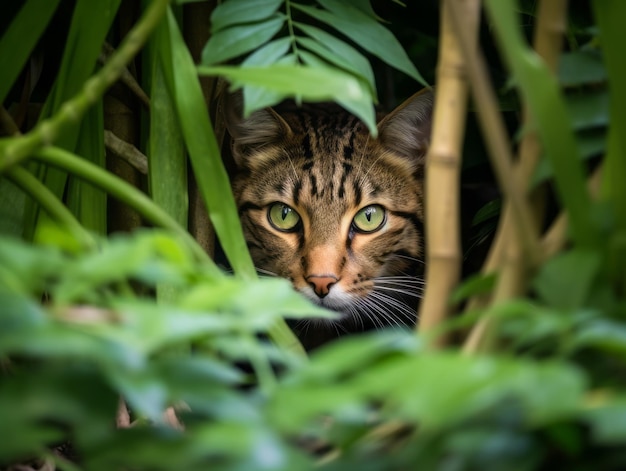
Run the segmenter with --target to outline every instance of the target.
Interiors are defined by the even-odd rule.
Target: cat
[[[431,90],[422,90],[377,122],[378,138],[372,138],[364,124],[356,117],[334,104],[306,104],[299,107],[290,102],[255,112],[246,119],[240,118],[241,102],[232,97],[224,106],[226,126],[232,138],[231,152],[237,167],[232,186],[249,250],[259,273],[287,278],[298,292],[318,305],[339,313],[339,320],[307,320],[291,325],[305,345],[316,346],[344,333],[396,325],[413,325],[416,321],[416,308],[423,289],[423,177],[425,156],[429,145],[433,96]]]

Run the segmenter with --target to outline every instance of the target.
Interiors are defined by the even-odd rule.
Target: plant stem
[[[128,183],[103,169],[63,149],[52,147],[46,147],[36,152],[33,156],[37,159],[50,165],[64,170],[99,187],[112,196],[124,202],[141,214],[145,219],[154,224],[172,231],[180,237],[198,258],[202,261],[217,275],[222,274],[214,263],[184,228],[179,225],[169,214],[164,211],[143,193]]]
[[[73,125],[79,123],[86,110],[93,105],[120,76],[124,71],[127,63],[131,61],[141,48],[150,34],[162,19],[166,12],[170,0],[153,0],[133,29],[129,32],[117,51],[103,67],[99,72],[87,80],[78,94],[63,104],[58,112],[50,118],[41,122],[30,132],[20,137],[0,139],[0,173],[28,158],[43,146],[51,144],[65,131]]]
[[[484,274],[499,268],[499,277],[493,296],[492,305],[512,298],[522,293],[526,288],[529,267],[527,263],[515,223],[515,211],[511,201],[507,201],[487,263],[483,269]],[[534,49],[543,59],[551,73],[555,73],[561,48],[561,39],[565,31],[565,17],[567,10],[567,0],[543,0],[539,3],[536,28],[533,43]],[[541,154],[541,147],[537,134],[533,129],[525,134],[520,146],[518,163],[515,168],[515,178],[521,188],[526,188]],[[489,349],[493,343],[496,321],[491,317],[483,317],[471,332],[462,348],[466,354]],[[537,225],[543,212],[541,200],[537,199],[534,206],[535,211],[532,215]],[[523,126],[528,126],[531,121],[527,102],[523,110]],[[481,303],[481,299],[472,299],[468,304],[467,310],[471,310]]]
[[[91,248],[95,247],[96,243],[94,239],[88,231],[84,229],[75,217],[59,199],[38,179],[28,171],[20,166],[15,166],[8,170],[7,174],[8,178],[32,198],[54,219],[66,228],[81,245],[87,248]]]

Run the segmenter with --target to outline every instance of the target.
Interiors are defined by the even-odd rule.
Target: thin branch
[[[119,79],[140,101],[146,108],[150,108],[150,99],[130,72],[125,66],[119,78]],[[115,49],[109,44],[106,41],[103,45],[100,55],[98,58],[98,62],[103,65],[109,61],[111,56],[115,53]]]
[[[141,173],[146,175],[148,171],[148,160],[146,156],[133,145],[119,138],[110,130],[104,130],[104,144],[107,149],[125,161]]]

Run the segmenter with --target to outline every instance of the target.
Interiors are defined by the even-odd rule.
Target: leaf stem
[[[141,214],[145,219],[154,224],[172,231],[180,237],[198,258],[206,264],[216,276],[221,273],[215,264],[190,235],[185,228],[181,227],[170,215],[158,206],[148,197],[143,193],[123,180],[103,169],[63,149],[50,146],[39,150],[33,155],[36,159],[71,173],[89,182],[102,189],[112,196],[124,202]]]
[[[292,45],[292,49],[295,55],[300,62],[300,55],[297,44],[297,41],[294,29],[294,23],[292,17],[291,4],[291,0],[285,0],[285,12],[287,19],[287,24],[290,40]]]
[[[93,248],[96,244],[95,240],[89,232],[84,228],[67,208],[44,184],[27,170],[20,166],[16,166],[9,169],[7,173],[8,178],[38,203],[52,218],[57,220],[62,225],[86,248]]]

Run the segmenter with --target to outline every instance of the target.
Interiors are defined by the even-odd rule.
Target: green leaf
[[[284,37],[271,41],[248,56],[242,63],[242,65],[249,66],[271,65],[276,63],[279,59],[285,55],[289,49],[291,42],[290,38]]]
[[[465,420],[479,417],[491,408],[510,400],[518,401],[522,407],[524,423],[530,425],[549,423],[575,413],[580,406],[586,384],[585,378],[578,369],[562,363],[521,361],[516,359],[489,357],[472,357],[453,352],[433,352],[419,351],[414,348],[391,348],[394,344],[375,342],[373,335],[332,344],[324,349],[323,354],[312,356],[310,367],[292,371],[269,400],[268,411],[276,425],[288,431],[302,430],[321,416],[331,416],[335,422],[348,409],[364,403],[378,402],[385,417],[398,418],[407,423],[419,424],[421,434],[436,431],[448,430]],[[340,362],[341,368],[334,367],[334,362]],[[401,342],[402,337],[397,335],[396,340]]]
[[[621,446],[626,440],[626,398],[619,396],[599,405],[591,407],[585,411],[583,415],[586,420],[591,426],[594,439],[603,444]]]
[[[40,121],[57,113],[63,103],[78,93],[85,82],[93,72],[104,41],[111,24],[114,19],[121,0],[78,0],[75,5],[59,71],[52,91],[46,100],[43,110],[39,117]],[[67,175],[64,171],[39,165],[38,175],[46,187],[61,201],[66,189]],[[34,233],[48,222],[45,213],[40,215],[39,209],[33,202],[26,205],[25,232],[27,238],[32,238]],[[75,150],[80,128],[76,125],[56,139],[55,145],[69,151]]]
[[[594,0],[592,4],[594,13],[600,32],[600,40],[604,62],[608,73],[610,94],[610,125],[605,160],[605,170],[603,174],[603,195],[612,203],[615,214],[617,225],[621,231],[626,231],[626,208],[623,203],[626,199],[626,188],[621,177],[626,174],[626,141],[622,131],[626,125],[626,61],[623,49],[622,41],[624,26],[621,20],[626,14],[626,3],[614,0]],[[622,265],[622,270],[618,271],[619,282],[623,288],[626,284],[626,274]]]
[[[556,308],[569,308],[573,309],[582,307],[589,295],[593,283],[596,279],[602,260],[600,254],[594,251],[575,249],[566,253],[556,256],[543,265],[533,282],[533,287],[545,302],[549,305]]]
[[[229,183],[229,179],[221,159],[221,154],[208,115],[193,61],[172,14],[169,14],[167,23],[171,53],[164,47],[160,47],[161,59],[166,70],[166,79],[171,73],[173,83],[167,83],[177,111],[182,132],[189,154],[197,183],[209,212],[209,216],[230,263],[238,275],[252,279],[257,277],[243,236],[234,199]]]
[[[583,323],[570,338],[570,348],[577,350],[591,347],[602,350],[608,354],[615,354],[622,358],[626,358],[626,325],[621,322],[617,322],[609,319],[595,318]]]
[[[560,57],[558,74],[560,83],[565,86],[576,86],[601,83],[606,82],[607,76],[606,70],[602,61],[602,58],[598,51],[592,50],[579,50],[577,51],[563,53]]]
[[[334,100],[347,107],[349,111],[355,113],[368,127],[373,136],[377,131],[375,117],[368,88],[353,76],[335,69],[306,67],[297,65],[277,65],[270,67],[231,67],[227,66],[213,67],[198,66],[199,74],[224,76],[237,85],[252,85],[265,88],[280,93],[284,97],[301,96],[303,100],[314,101]],[[250,103],[244,103],[244,114],[248,115],[254,111]]]
[[[287,64],[294,65],[298,62],[294,55],[285,55],[290,48],[291,42],[291,38],[285,37],[270,42],[253,53],[248,56],[242,63],[243,66],[249,66],[281,64]],[[243,85],[243,91],[244,103],[248,103],[251,108],[256,109],[261,109],[279,103],[282,99],[283,95],[277,92],[268,90],[264,88],[250,85]]]
[[[577,130],[592,127],[608,126],[609,122],[609,93],[605,88],[578,94],[569,95],[567,100],[567,104],[573,127]]]
[[[296,27],[316,41],[307,40],[307,38],[298,38],[298,42],[302,43],[306,47],[330,62],[340,67],[350,71],[364,78],[369,84],[372,90],[372,94],[375,95],[376,89],[374,75],[369,61],[353,47],[318,28],[300,23],[293,23]]]
[[[213,35],[226,28],[235,24],[258,22],[265,20],[274,14],[283,2],[283,0],[255,0],[253,3],[248,0],[229,0],[221,3],[216,7],[211,16],[211,27]]]
[[[401,45],[389,30],[358,9],[346,3],[333,0],[320,0],[320,4],[330,11],[322,10],[303,5],[292,3],[293,7],[331,26],[348,37],[361,47],[393,67],[405,73],[424,85],[429,86],[409,59]]]
[[[11,21],[8,28],[0,40],[0,56],[4,65],[0,68],[0,103],[4,103],[6,97],[12,86],[22,70],[31,52],[48,24],[58,5],[60,0],[29,0],[22,5],[18,14]]]
[[[497,274],[493,273],[485,275],[480,273],[469,277],[451,294],[451,303],[458,303],[472,296],[478,295],[490,292],[494,287],[497,280]]]
[[[285,16],[281,14],[276,14],[266,21],[257,23],[231,27],[220,31],[216,33],[209,39],[202,52],[202,64],[206,65],[210,65],[225,61],[234,58],[261,46],[271,39],[282,27],[285,21]]]
[[[519,87],[523,99],[527,103],[542,144],[554,170],[557,189],[561,200],[570,218],[571,235],[575,243],[588,248],[600,243],[599,230],[593,219],[591,203],[586,187],[584,172],[578,157],[579,153],[565,103],[561,95],[557,81],[545,65],[528,46],[520,29],[513,2],[504,2],[497,0],[486,0],[485,4],[493,25],[502,53]]]
[[[91,232],[101,235],[107,234],[107,197],[104,191],[71,175],[68,180],[67,204],[82,225]],[[103,101],[99,99],[97,104],[87,112],[82,120],[76,148],[77,153],[102,168],[106,168],[104,138],[103,132],[104,128]]]

